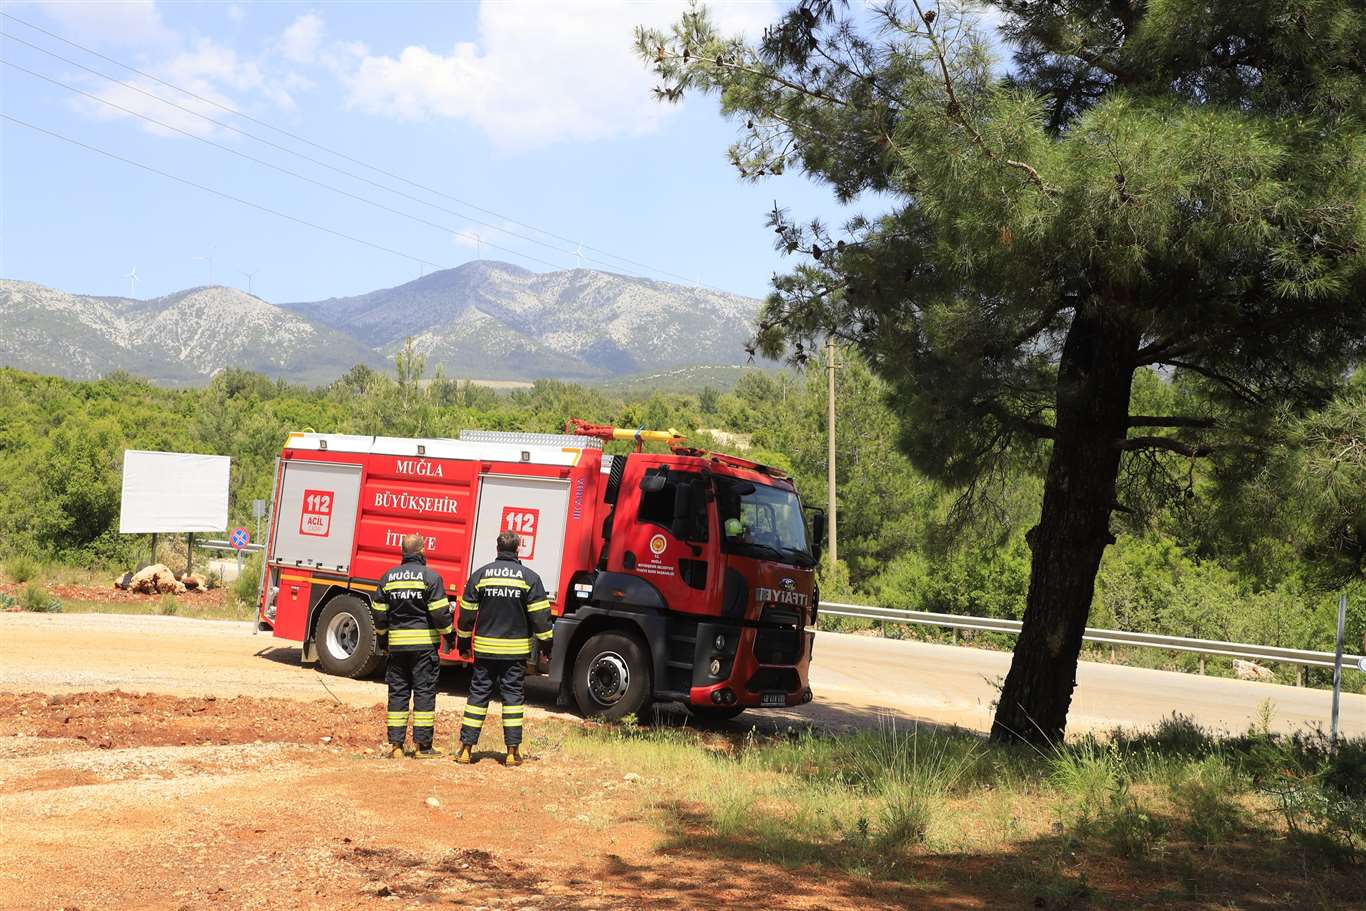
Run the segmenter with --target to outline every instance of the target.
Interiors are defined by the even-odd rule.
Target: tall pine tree
[[[703,7],[692,8],[670,31],[639,30],[638,51],[659,77],[659,97],[675,102],[689,92],[712,93],[741,127],[730,157],[744,180],[796,169],[829,184],[843,201],[865,200],[883,213],[841,227],[798,223],[776,206],[770,218],[780,247],[801,259],[789,274],[776,278],[756,338],[757,348],[802,359],[829,333],[860,349],[892,388],[905,450],[925,472],[972,489],[1013,459],[1038,453],[1048,457],[1040,520],[1029,536],[1033,560],[1024,625],[999,703],[992,736],[1054,742],[1063,735],[1095,578],[1121,498],[1176,460],[1245,458],[1273,414],[1323,403],[1366,348],[1366,20],[1358,0],[994,0],[1013,63],[1000,69],[980,28],[956,9],[915,0],[862,12],[830,0],[803,0],[753,44],[718,34]],[[1182,407],[1160,415],[1131,413],[1132,377],[1146,368],[1184,377]]]

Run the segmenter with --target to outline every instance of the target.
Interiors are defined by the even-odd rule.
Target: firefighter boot
[[[520,766],[523,762],[523,758],[521,754],[519,745],[508,746],[505,761],[505,765],[509,767],[515,767]]]
[[[455,762],[461,764],[473,764],[472,751],[472,746],[467,744],[462,744],[455,758]]]
[[[404,753],[403,744],[395,743],[389,743],[380,751],[380,757],[386,759],[393,759],[400,758]]]
[[[443,757],[447,754],[445,750],[439,747],[432,745],[419,745],[415,754],[415,758],[422,759],[430,759]]]

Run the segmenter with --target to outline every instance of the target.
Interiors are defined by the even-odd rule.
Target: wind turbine
[[[579,243],[574,252],[577,263],[576,268],[582,268],[582,253],[583,247],[582,243]]]
[[[238,270],[248,278],[248,294],[254,294],[253,284],[254,282],[254,276],[259,273],[260,269],[249,272],[244,270]]]
[[[477,232],[473,232],[472,231],[476,246],[476,256],[477,260],[482,261],[482,241],[480,236]]]
[[[134,297],[135,293],[136,283],[141,280],[136,271],[136,266],[133,266],[129,273],[127,273],[124,277],[128,279],[130,283],[130,297]]]

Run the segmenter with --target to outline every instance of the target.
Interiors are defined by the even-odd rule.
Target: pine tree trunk
[[[1121,456],[1119,442],[1126,437],[1134,358],[1140,334],[1130,326],[1107,315],[1100,302],[1076,314],[1065,341],[1059,366],[1055,438],[1046,478],[1040,521],[1028,536],[1033,551],[1030,582],[1022,629],[1000,697],[992,732],[993,739],[1051,743],[1061,741],[1074,688],[1078,657],[1094,591],[1095,579],[1105,547],[1115,539],[1108,528]]]

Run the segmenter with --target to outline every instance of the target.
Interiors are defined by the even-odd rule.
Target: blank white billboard
[[[227,528],[230,458],[226,456],[126,450],[124,460],[120,522],[120,533],[195,532],[223,532]]]

